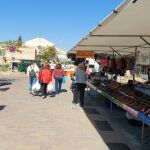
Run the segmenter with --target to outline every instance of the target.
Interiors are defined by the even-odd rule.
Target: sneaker
[[[74,109],[75,109],[76,105],[77,104],[73,104],[71,108]]]
[[[45,97],[47,96],[42,96],[43,99],[47,98]]]
[[[84,107],[83,104],[81,105],[82,104],[79,105],[81,108]]]
[[[30,92],[31,95],[34,96],[35,96],[35,93],[34,92]]]

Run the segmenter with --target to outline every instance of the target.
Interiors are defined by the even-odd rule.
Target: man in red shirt
[[[47,92],[47,86],[51,81],[52,83],[52,72],[49,65],[46,63],[45,63],[39,73],[39,78],[38,76],[39,81],[41,84],[42,94],[42,98],[46,98]]]

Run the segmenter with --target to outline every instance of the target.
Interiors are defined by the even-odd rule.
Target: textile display
[[[147,50],[147,49],[143,51],[140,51],[139,55],[137,59],[136,64],[145,65],[149,65],[150,63],[150,50]]]

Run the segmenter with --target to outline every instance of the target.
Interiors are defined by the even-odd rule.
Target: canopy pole
[[[137,47],[135,47],[135,56],[134,67],[134,69],[136,65],[137,53]],[[135,82],[135,73],[133,73],[133,79]]]
[[[142,39],[146,44],[150,46],[150,43],[141,36],[140,35],[140,39]]]
[[[117,53],[121,58],[123,56],[114,49],[115,48],[110,47],[113,51]]]
[[[115,56],[115,54],[113,50],[113,59]]]

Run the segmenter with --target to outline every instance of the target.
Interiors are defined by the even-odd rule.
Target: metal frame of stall
[[[141,135],[142,143],[143,145],[144,139],[144,130],[145,124],[149,126],[150,128],[150,117],[148,117],[142,113],[128,106],[122,102],[121,102],[117,99],[111,96],[111,95],[100,89],[99,89],[96,87],[91,83],[87,81],[87,87],[89,87],[91,91],[92,88],[95,92],[94,98],[96,98],[96,92],[100,94],[109,100],[110,100],[111,104],[111,105],[110,109],[112,113],[112,105],[113,103],[117,105],[117,106],[121,108],[127,112],[128,112],[133,116],[137,118],[141,121],[142,121],[142,131]]]
[[[150,43],[143,37],[150,37],[150,35],[91,35],[89,36],[100,37],[118,37],[122,38],[123,37],[134,37],[138,38],[137,37],[141,39],[141,40],[145,42],[145,44],[133,46],[126,46],[126,47],[122,45],[123,46],[119,45],[116,47],[122,47],[121,49],[115,50],[116,44],[115,46],[109,45],[96,45],[98,47],[98,46],[101,47],[107,47],[111,49],[113,51],[111,51],[113,54],[113,58],[115,54],[115,53],[121,57],[123,57],[120,52],[122,52],[122,50],[130,49],[131,48],[135,48],[135,50],[134,54],[135,60],[134,65],[136,65],[137,54],[138,52],[138,48],[150,48]],[[141,120],[143,125],[142,126],[142,143],[143,145],[144,133],[144,129],[146,123],[149,127],[150,125],[150,123],[147,124],[142,118]],[[94,95],[97,95],[95,93],[97,92],[104,96],[105,95],[106,97],[106,93],[104,94],[103,95],[104,91],[102,91],[93,86],[92,88],[95,92],[94,91]],[[94,45],[80,45],[79,43],[79,46],[84,47],[88,46],[88,47],[92,46],[90,47],[96,46]],[[111,101],[111,108],[110,108],[112,112],[112,104],[114,102],[116,104],[114,100],[112,103],[112,99]],[[133,80],[135,80],[135,75],[133,75]],[[131,111],[136,112],[136,110],[132,109],[134,110]],[[137,110],[137,115],[139,113]],[[130,53],[133,55],[133,52]],[[110,97],[108,98],[111,99]],[[95,97],[97,96],[93,96]]]
[[[75,52],[78,50],[94,50],[100,52],[104,54],[109,53],[117,53],[120,57],[126,53],[126,54],[130,54],[135,56],[135,58],[137,57],[138,49],[139,48],[144,49],[144,50],[148,48],[150,49],[150,42],[147,41],[150,36],[149,32],[147,32],[144,30],[150,31],[148,30],[148,26],[143,26],[146,24],[148,25],[150,22],[145,22],[148,20],[148,16],[144,13],[142,12],[149,12],[149,6],[148,8],[149,1],[145,1],[131,0],[126,0],[117,8],[113,10],[113,12],[105,19],[99,24],[83,38],[68,52],[71,53]],[[134,22],[130,22],[133,21],[135,16],[134,13],[142,18],[145,16],[145,20],[142,21],[143,24],[140,23],[141,19],[137,20],[136,18]],[[140,24],[135,29],[137,30],[132,30],[135,28],[131,25],[127,26],[125,25],[129,23],[138,23],[137,25]],[[143,144],[144,129],[144,125],[145,123],[142,118],[143,125],[142,130],[142,142]],[[104,93],[100,91],[96,91],[98,90],[95,86],[94,90],[96,88],[95,92],[100,92],[100,95]],[[122,30],[117,30],[118,27],[119,29],[119,24],[122,25]],[[135,12],[130,16],[132,17],[128,19],[128,14],[129,16],[131,12]],[[143,28],[142,32],[138,32],[139,28],[140,30],[142,26]],[[123,39],[125,40],[121,39],[122,43],[117,41],[121,38],[125,38]],[[121,34],[119,35],[115,35],[114,31],[116,31],[116,34]],[[109,41],[105,40],[108,36],[109,40]],[[139,6],[143,6],[141,10]],[[134,81],[135,77],[133,74],[133,79]],[[129,42],[130,40],[132,41],[133,40],[135,42]],[[128,42],[132,44],[128,45]],[[118,20],[117,19],[117,15],[119,19]],[[136,35],[139,33],[141,35]],[[130,50],[126,51],[128,50],[126,49],[132,49]],[[135,65],[136,63],[136,58],[135,60]],[[112,108],[112,103],[111,105],[111,110]],[[119,14],[121,17],[119,18]],[[111,42],[111,40],[113,41],[115,42]],[[141,16],[139,15],[142,14]],[[128,31],[130,32],[125,32]],[[143,42],[138,42],[141,41]]]

